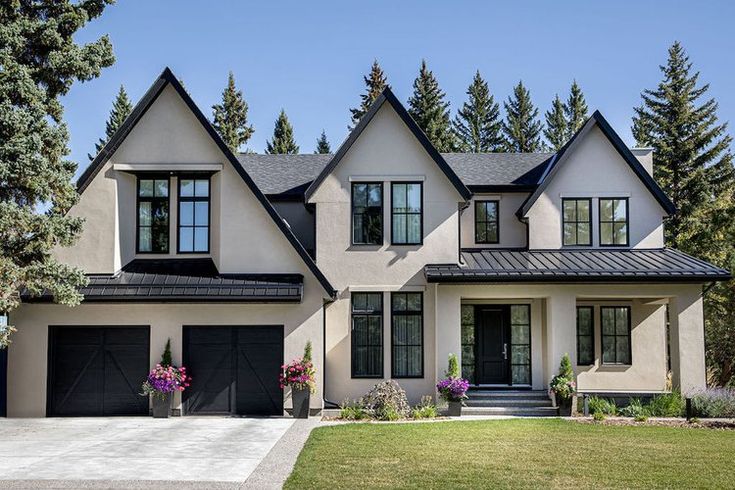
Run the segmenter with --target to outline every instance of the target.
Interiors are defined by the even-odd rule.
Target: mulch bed
[[[653,426],[704,429],[735,430],[735,419],[692,419],[691,421],[681,418],[650,418],[643,422],[637,422],[633,418],[621,417],[609,417],[601,421],[596,421],[591,417],[575,417],[570,419],[579,423],[618,426]]]

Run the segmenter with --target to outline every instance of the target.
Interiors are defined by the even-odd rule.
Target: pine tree
[[[575,79],[571,86],[569,95],[564,107],[564,113],[567,123],[567,139],[571,138],[581,127],[588,118],[588,109],[584,95]]]
[[[96,154],[99,153],[112,136],[122,124],[132,110],[133,106],[128,97],[123,85],[121,85],[115,100],[108,119],[106,123],[105,138],[100,138],[98,142],[95,145]],[[94,156],[88,154],[88,159],[93,160]]]
[[[331,153],[331,149],[330,145],[328,141],[324,130],[323,129],[320,136],[317,140],[317,144],[316,149],[314,153],[317,154],[327,154]]]
[[[699,84],[699,72],[692,73],[692,63],[681,45],[677,41],[669,48],[667,64],[660,67],[664,77],[656,88],[642,92],[642,105],[636,108],[632,128],[638,144],[642,146],[652,146],[654,150],[654,177],[674,203],[679,211],[665,222],[665,237],[667,245],[730,269],[735,269],[735,173],[730,147],[732,139],[727,132],[727,123],[718,123],[717,112],[718,105],[714,99],[702,100],[709,88],[708,84]],[[707,359],[710,370],[716,374],[719,383],[726,383],[735,373],[735,285],[732,281],[728,284],[718,284],[705,297]]]
[[[453,121],[453,128],[456,138],[458,149],[464,152],[492,152],[501,151],[503,146],[502,129],[502,124],[499,113],[499,104],[495,102],[493,95],[490,93],[487,82],[483,80],[478,69],[471,84],[467,90],[468,99],[458,112]]]
[[[539,112],[532,102],[530,92],[521,81],[514,88],[514,92],[504,104],[506,115],[506,120],[503,124],[506,151],[513,152],[538,152],[541,148],[541,137],[542,126],[538,118]]]
[[[365,93],[361,95],[361,102],[359,107],[350,109],[351,115],[351,127],[348,127],[350,130],[354,128],[362,117],[369,109],[372,104],[387,86],[387,79],[377,60],[374,60],[369,75],[363,77],[366,88]]]
[[[213,125],[219,133],[224,141],[233,152],[237,153],[241,145],[245,144],[250,138],[254,131],[253,125],[248,125],[247,115],[248,113],[248,105],[245,101],[242,92],[236,88],[234,76],[230,70],[228,77],[228,83],[222,94],[222,100],[221,104],[216,104],[212,106],[213,110]]]
[[[426,61],[422,60],[420,71],[413,84],[414,91],[408,102],[408,112],[427,136],[438,151],[443,152],[453,151],[456,145],[454,135],[451,129],[449,103],[445,101],[445,94],[440,88],[433,72],[428,69]]]
[[[267,146],[266,153],[271,154],[296,154],[299,152],[299,148],[296,144],[293,135],[293,129],[284,110],[282,109],[275,123],[273,136],[272,140],[267,142]]]
[[[66,0],[44,2],[24,0],[4,3],[0,9],[0,124],[0,260],[0,312],[11,312],[20,305],[20,292],[24,290],[35,296],[45,291],[58,303],[75,306],[82,298],[77,289],[87,282],[81,270],[59,263],[50,253],[55,247],[73,245],[81,230],[83,221],[68,214],[69,209],[78,201],[78,195],[72,181],[77,167],[76,163],[65,158],[68,153],[68,132],[63,120],[63,107],[60,100],[70,89],[75,81],[86,81],[98,77],[102,69],[113,64],[114,58],[111,43],[106,35],[86,45],[75,42],[76,33],[91,20],[100,16],[111,1],[77,2]],[[7,343],[10,327],[0,327],[0,343]]]
[[[550,148],[557,152],[567,141],[569,133],[567,121],[565,117],[565,110],[564,105],[558,95],[556,95],[552,104],[552,109],[545,113],[545,117],[546,125],[543,132]]]
[[[168,337],[161,359],[160,364],[165,367],[171,366],[173,361],[172,362],[171,341]]]

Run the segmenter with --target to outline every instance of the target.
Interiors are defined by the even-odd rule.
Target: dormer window
[[[155,178],[139,178],[137,189],[137,253],[168,253],[169,249],[169,177],[157,177]]]
[[[379,182],[372,183],[364,182],[352,183],[352,244],[357,245],[383,245],[383,184]]]
[[[562,199],[563,236],[563,246],[590,246],[592,238],[591,228],[592,230],[591,199],[587,198],[581,199],[576,198],[572,199]]]
[[[479,244],[495,244],[499,243],[499,201],[495,200],[490,200],[486,201],[475,201],[475,242]]]
[[[210,193],[210,180],[206,178],[188,178],[180,177],[179,182],[178,207],[178,253],[209,253]]]
[[[601,246],[628,246],[628,198],[601,198],[599,201],[600,243]]]
[[[393,182],[391,185],[391,198],[392,208],[391,217],[392,227],[391,242],[395,245],[417,245],[422,243],[423,233],[422,204],[423,198],[422,183],[418,182]]]

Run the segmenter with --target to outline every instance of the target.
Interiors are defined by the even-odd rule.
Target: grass
[[[735,479],[735,435],[734,431],[643,426],[612,426],[584,424],[556,419],[516,419],[510,420],[426,423],[422,424],[351,424],[318,428],[313,431],[297,460],[294,470],[284,486],[288,489],[317,488],[535,488],[731,488]]]

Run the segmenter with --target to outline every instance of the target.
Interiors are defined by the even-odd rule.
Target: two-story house
[[[170,338],[175,362],[186,365],[194,381],[174,405],[185,414],[280,414],[291,402],[277,382],[280,365],[301,354],[307,340],[312,342],[319,383],[312,409],[360,396],[379,380],[396,379],[413,402],[433,393],[451,352],[460,355],[463,375],[477,387],[545,390],[564,353],[571,355],[581,392],[640,393],[664,392],[669,369],[677,386],[687,393],[705,386],[702,296],[706,284],[730,278],[728,272],[663,245],[663,223],[676,209],[652,178],[651,151],[629,149],[597,111],[560,152],[529,154],[440,154],[387,88],[334,155],[233,155],[174,76],[167,68],[135,107],[133,112],[79,179],[80,201],[71,212],[87,221],[78,245],[57,252],[60,259],[84,269],[91,279],[82,304],[74,309],[52,304],[49,298],[29,298],[10,318],[18,328],[9,352],[8,412],[10,416],[147,414],[148,400],[138,395],[142,381]]]

